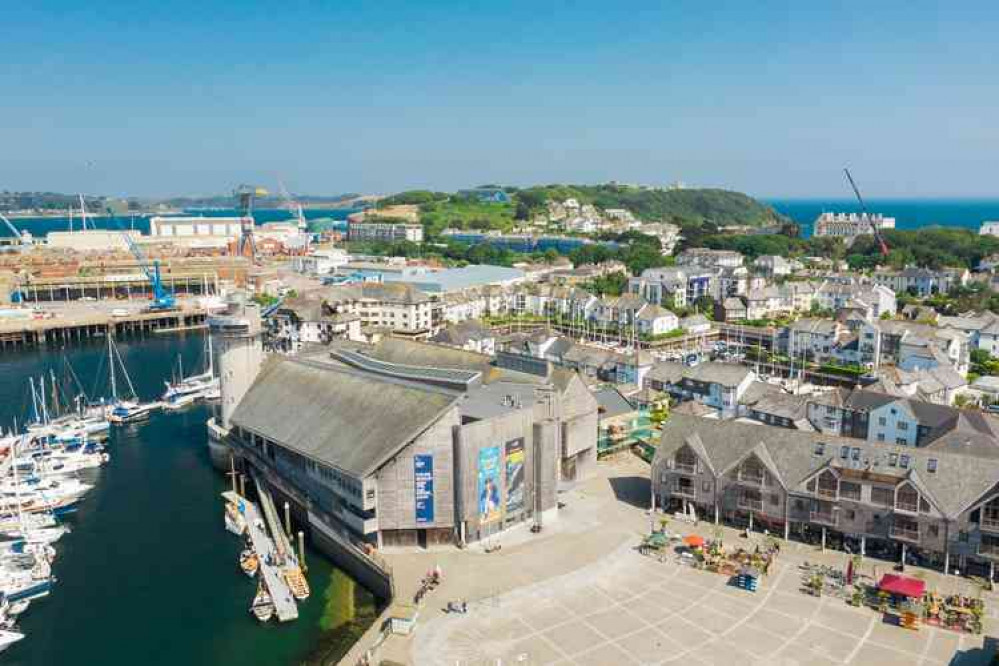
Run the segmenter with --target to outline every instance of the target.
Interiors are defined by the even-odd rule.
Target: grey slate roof
[[[314,361],[273,356],[267,362],[231,418],[235,425],[245,428],[309,458],[334,466],[362,478],[370,474],[405,445],[447,412],[459,400],[459,394],[410,383],[386,380],[368,373],[361,373]]]
[[[653,471],[687,442],[696,452],[703,451],[707,458],[704,462],[716,471],[730,469],[757,447],[764,447],[783,484],[792,492],[804,492],[806,480],[823,468],[848,468],[894,477],[899,480],[908,479],[926,489],[932,500],[945,515],[955,518],[993,488],[999,480],[999,458],[983,458],[946,449],[915,448],[836,437],[784,428],[744,424],[732,421],[715,421],[674,413],[663,427],[661,440],[653,461]],[[860,450],[860,459],[857,463],[840,459],[841,446]],[[910,465],[905,469],[889,464],[889,454],[909,455]],[[927,461],[932,458],[938,461],[936,473],[927,472]],[[820,443],[822,453],[815,453]]]
[[[610,387],[605,387],[593,392],[598,404],[598,413],[600,418],[612,418],[624,414],[635,411],[635,409],[621,394],[616,388]]]

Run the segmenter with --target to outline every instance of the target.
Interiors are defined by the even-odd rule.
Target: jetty
[[[246,522],[246,533],[259,560],[259,573],[267,590],[272,598],[278,620],[282,622],[294,621],[298,618],[297,604],[287,583],[283,571],[285,558],[280,555],[278,546],[268,533],[263,516],[254,503],[232,491],[227,491],[222,494],[226,501],[235,503],[244,507],[244,515]],[[278,526],[277,534],[283,534]]]

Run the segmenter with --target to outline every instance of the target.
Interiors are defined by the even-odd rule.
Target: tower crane
[[[863,216],[868,220],[875,239],[879,246],[880,253],[883,258],[887,258],[889,254],[889,248],[875,222],[868,212],[866,206],[859,190],[848,168],[844,168],[844,172],[848,181],[852,188],[859,203]]]
[[[283,182],[279,180],[279,189],[282,197],[285,201],[288,208],[296,217],[299,231],[303,232],[307,230],[307,222],[305,217],[303,208],[300,203],[293,198],[286,188]]]
[[[254,198],[258,196],[266,196],[269,192],[264,188],[257,186],[242,184],[235,189],[233,195],[238,199],[238,209],[241,220],[241,231],[237,246],[237,254],[244,257],[248,250],[250,260],[256,260],[256,247],[253,232],[255,222],[252,213]]]

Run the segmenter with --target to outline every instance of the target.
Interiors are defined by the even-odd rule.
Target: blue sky
[[[659,3],[427,2],[217,2],[213,0],[64,2],[30,1],[4,6],[0,50],[0,188],[143,195],[222,192],[245,180],[274,187],[279,177],[296,193],[383,192],[426,187],[444,190],[484,183],[604,182],[686,183],[735,189],[766,197],[848,196],[840,169],[849,164],[867,197],[998,196],[999,147],[999,2],[776,3],[663,1]]]

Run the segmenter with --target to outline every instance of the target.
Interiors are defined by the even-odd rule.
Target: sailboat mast
[[[213,354],[212,345],[211,330],[209,327],[206,340],[207,342],[208,372],[210,377],[214,377],[214,373]]]
[[[42,410],[43,422],[48,425],[49,421],[49,417],[46,398],[45,395],[45,379],[43,374],[39,379],[40,391],[39,389],[40,397],[40,401]]]
[[[114,403],[118,401],[117,391],[113,350],[113,344],[111,331],[109,329],[108,334],[108,352],[109,374],[111,394],[111,398]]]
[[[31,393],[33,414],[35,422],[40,422],[40,413],[38,404],[37,395],[33,377],[29,377],[29,384]]]

